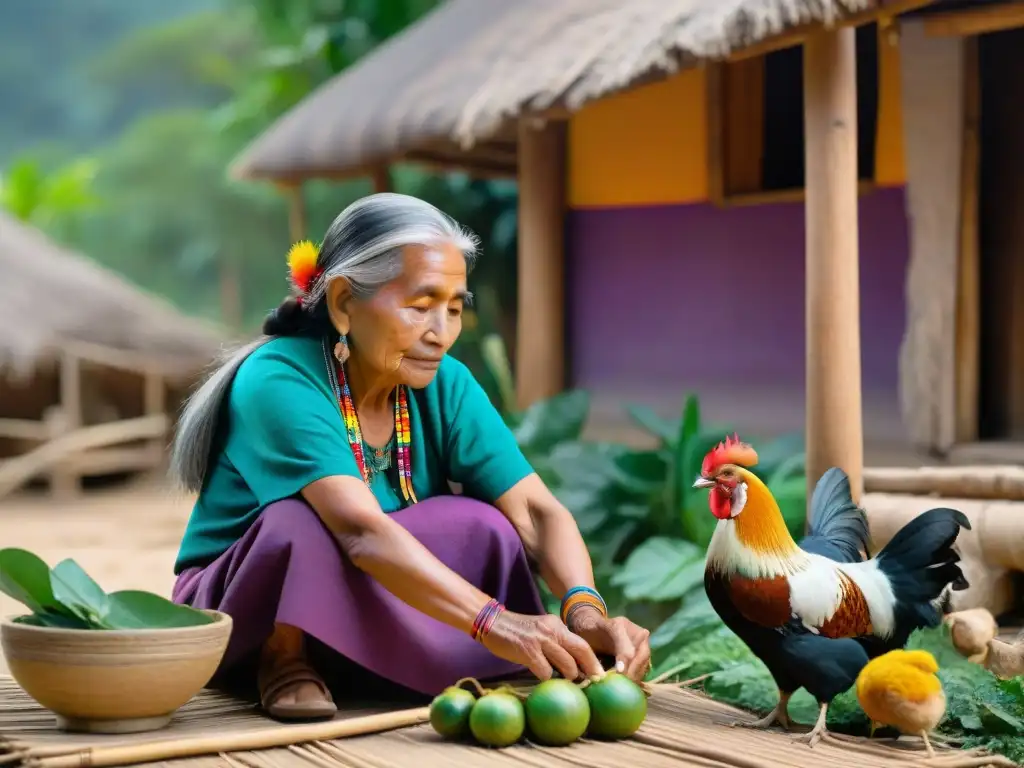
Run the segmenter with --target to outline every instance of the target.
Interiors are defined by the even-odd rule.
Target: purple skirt
[[[186,569],[178,578],[173,591],[174,601],[202,609],[216,609],[233,617],[233,633],[216,679],[253,678],[257,654],[277,622],[295,626],[319,643],[320,656],[344,666],[353,664],[402,687],[431,696],[465,676],[484,680],[523,673],[523,668],[500,659],[463,633],[408,606],[348,560],[316,513],[303,500],[289,499],[269,505],[242,538],[209,566]],[[546,613],[517,532],[494,506],[463,497],[447,496],[432,498],[390,515],[451,569],[516,612],[536,615]],[[319,670],[328,678],[336,677],[328,670]]]

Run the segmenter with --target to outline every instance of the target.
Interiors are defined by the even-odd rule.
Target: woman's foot
[[[322,679],[306,661],[303,635],[299,629],[285,625],[277,625],[273,636],[265,644],[262,652],[258,683],[262,708],[272,717],[281,720],[318,720],[332,718],[337,710],[330,693]]]

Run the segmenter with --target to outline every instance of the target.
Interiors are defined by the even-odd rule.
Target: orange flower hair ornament
[[[312,242],[305,240],[296,243],[291,247],[287,255],[287,261],[289,272],[289,280],[297,293],[300,304],[308,292],[310,285],[322,274],[322,269],[317,265],[319,250]]]
[[[732,464],[745,467],[752,467],[758,463],[758,455],[751,445],[740,441],[735,432],[732,437],[728,437],[721,443],[706,454],[701,467],[701,476],[708,478],[713,477],[721,466],[728,464]]]

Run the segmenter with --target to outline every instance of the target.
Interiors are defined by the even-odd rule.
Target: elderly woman
[[[448,217],[420,199],[380,193],[357,201],[336,218],[318,250],[308,243],[293,248],[289,261],[294,292],[266,320],[263,338],[236,353],[198,389],[183,412],[172,454],[172,471],[183,486],[199,493],[176,560],[175,601],[232,615],[235,627],[220,673],[251,669],[264,709],[279,720],[329,717],[337,710],[325,680],[330,663],[355,665],[418,693],[433,694],[465,675],[487,680],[528,670],[544,680],[556,670],[569,679],[601,672],[597,654],[615,657],[617,668],[638,680],[649,670],[648,632],[623,618],[610,618],[594,585],[591,562],[573,518],[532,470],[502,419],[466,367],[446,354],[460,333],[475,240]],[[545,614],[530,566],[562,601],[561,617]]]

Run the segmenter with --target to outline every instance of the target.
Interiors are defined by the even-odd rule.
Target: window
[[[725,199],[746,197],[795,197],[803,192],[804,179],[803,47],[795,46],[767,54],[724,64],[709,85],[712,146],[711,170],[713,195]],[[864,182],[874,181],[876,132],[878,115],[879,69],[877,24],[859,27],[856,32],[858,96],[858,153],[859,177]]]

